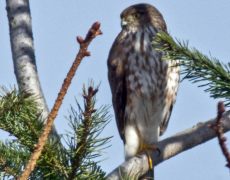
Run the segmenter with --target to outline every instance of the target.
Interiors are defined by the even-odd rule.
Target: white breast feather
[[[139,57],[139,67],[136,63],[136,56],[140,54],[141,49],[140,45],[140,41],[142,32],[137,32],[136,38],[136,42],[134,45],[135,52],[127,58],[127,62],[126,69],[132,69],[126,72],[133,72],[127,75],[127,79],[129,82],[130,93],[126,96],[132,101],[132,106],[126,106],[125,115],[127,123],[125,127],[125,140],[126,138],[125,148],[126,158],[132,157],[136,154],[141,143],[151,144],[158,141],[159,133],[159,127],[161,122],[165,114],[169,109],[171,107],[165,106],[165,102],[157,98],[152,100],[153,95],[157,92],[155,90],[155,86],[149,87],[149,84],[157,84],[161,75],[159,72],[153,70],[157,63],[159,64],[163,62],[155,62],[154,62],[156,58],[150,59],[149,62],[149,67],[144,69],[141,67],[146,66],[146,62],[144,57]],[[177,89],[177,81],[179,78],[177,72],[173,72],[168,76],[169,81],[167,83],[165,88],[169,89],[172,88]],[[144,36],[143,50],[146,51],[149,47],[151,40],[146,32]],[[153,50],[149,56],[150,57],[156,54]],[[136,91],[141,84],[140,93]],[[149,27],[148,31],[154,32],[154,29],[150,28]],[[164,61],[165,65],[169,62],[165,62]]]

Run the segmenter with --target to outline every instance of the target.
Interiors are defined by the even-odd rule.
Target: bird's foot
[[[152,144],[142,144],[139,152],[141,153],[145,153],[147,155],[148,159],[149,169],[152,170],[153,168],[153,161],[151,155],[153,151],[158,151],[156,152],[160,153],[160,150],[156,145]]]

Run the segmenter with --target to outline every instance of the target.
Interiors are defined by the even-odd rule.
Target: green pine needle
[[[2,92],[0,96],[0,129],[1,129],[10,133],[10,134],[15,136],[20,142],[22,144],[30,148],[28,150],[32,150],[33,146],[36,142],[39,135],[41,131],[43,126],[40,120],[38,122],[39,114],[33,97],[23,93],[19,93],[15,88],[11,91],[7,90],[7,89],[2,87],[1,90]]]
[[[215,98],[223,98],[227,107],[230,105],[230,64],[225,64],[221,63],[218,59],[213,57],[209,57],[203,54],[195,48],[188,48],[188,42],[181,42],[177,40],[176,41],[170,36],[167,33],[161,32],[157,34],[157,35],[153,43],[154,48],[164,54],[164,59],[179,60],[182,67],[182,73],[185,77],[182,79],[187,79],[194,83],[199,83],[199,87],[205,87],[205,92],[209,93],[211,97]]]
[[[26,162],[26,161],[29,156],[29,155],[28,151],[27,151],[16,142],[10,141],[12,142],[8,142],[4,143],[0,142],[0,170],[1,174],[0,178],[9,178],[9,179],[13,177],[15,180],[17,176],[20,173],[23,166]]]
[[[84,111],[81,107],[78,102],[77,105],[78,109],[71,107],[71,111],[68,119],[70,123],[70,126],[73,131],[67,134],[67,143],[69,147],[69,155],[71,167],[69,175],[70,179],[75,176],[78,179],[105,179],[105,174],[97,163],[100,162],[100,158],[103,150],[108,147],[108,143],[111,137],[101,138],[99,136],[105,127],[108,123],[110,119],[108,112],[108,107],[104,106],[95,111],[95,95],[98,89],[95,89],[90,86],[87,93],[86,89],[83,90],[84,104]]]
[[[110,119],[108,112],[108,107],[104,106],[96,110],[95,107],[95,96],[98,90],[90,86],[87,91],[86,89],[83,90],[84,104],[84,111],[77,102],[78,109],[71,107],[69,119],[71,130],[67,135],[67,147],[64,146],[60,148],[58,140],[50,138],[46,144],[42,154],[35,169],[30,176],[31,179],[53,179],[57,180],[70,179],[85,179],[100,180],[105,178],[105,173],[98,164],[101,160],[102,151],[109,146],[108,143],[111,137],[100,138],[100,134],[108,123]],[[2,93],[0,96],[0,129],[1,129],[11,134],[13,139],[4,142],[0,141],[0,178],[16,178],[22,171],[26,164],[42,130],[43,126],[40,117],[40,113],[37,108],[34,97],[17,91],[16,88],[10,91],[5,88],[1,88]]]
[[[0,156],[0,170],[1,174],[4,174],[3,177],[13,176],[17,173],[18,176],[25,165],[37,141],[43,127],[40,117],[40,113],[37,108],[34,97],[24,93],[19,92],[15,89],[11,90],[1,87],[0,105],[0,129],[1,129],[9,133],[13,138],[12,140],[8,140],[7,143],[0,142],[1,149]],[[31,177],[40,177],[43,179],[49,173],[58,175],[60,172],[60,163],[63,166],[66,161],[64,156],[62,150],[57,151],[57,142],[50,139],[48,143],[46,144],[44,152],[39,160],[37,168],[32,174]],[[5,169],[10,169],[15,171],[5,171]],[[16,163],[16,159],[19,163]]]

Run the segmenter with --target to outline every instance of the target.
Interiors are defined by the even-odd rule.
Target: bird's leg
[[[141,145],[139,149],[139,153],[146,153],[148,158],[149,168],[151,171],[153,168],[153,161],[151,157],[151,155],[153,151],[157,151],[160,152],[159,148],[155,145],[153,144],[151,144],[141,143]]]

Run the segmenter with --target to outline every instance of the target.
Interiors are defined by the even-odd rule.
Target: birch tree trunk
[[[9,25],[11,46],[12,56],[13,58],[14,70],[17,81],[18,86],[20,91],[31,93],[36,97],[36,101],[38,105],[38,107],[42,112],[42,120],[45,122],[49,113],[49,110],[41,87],[36,65],[35,54],[34,49],[32,28],[31,17],[30,13],[29,0],[6,0],[6,7]],[[53,134],[58,137],[57,131],[53,127]]]

